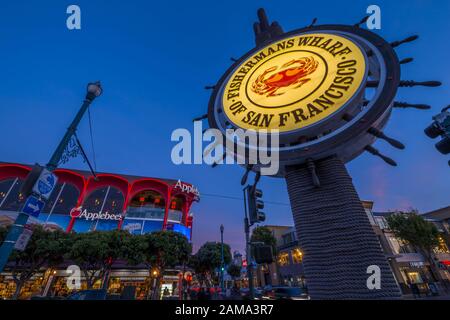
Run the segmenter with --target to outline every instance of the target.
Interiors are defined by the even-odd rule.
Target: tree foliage
[[[221,266],[221,243],[217,242],[206,242],[191,259],[191,265],[194,269],[197,275],[201,281],[205,281],[208,276],[212,274],[213,271]],[[231,259],[231,252],[229,244],[224,244],[224,264],[226,265],[230,263]]]
[[[96,231],[85,233],[75,234],[71,234],[71,239],[72,245],[66,254],[66,258],[76,263],[81,269],[85,276],[88,288],[92,288],[96,281],[102,278],[106,271],[110,270],[113,263],[117,260],[127,256],[127,245],[131,236],[127,231],[117,230],[111,231]]]
[[[270,245],[271,246],[274,253],[276,253],[277,242],[272,232],[268,227],[264,226],[257,226],[253,231],[251,237],[251,242],[262,242],[266,245]]]
[[[24,251],[13,250],[9,260],[10,262],[13,279],[16,284],[16,290],[13,298],[17,299],[24,284],[44,267],[53,267],[63,262],[64,258],[64,254],[67,250],[69,245],[67,234],[61,231],[51,231],[45,230],[41,225],[33,225],[33,233]]]
[[[234,264],[230,264],[227,269],[227,273],[234,279],[240,277],[241,273],[241,267],[238,265]]]
[[[433,248],[439,244],[439,232],[434,224],[426,220],[415,212],[409,213],[398,213],[390,215],[386,218],[389,228],[395,235],[397,237],[401,239],[417,249],[422,251],[431,252]]]
[[[4,243],[3,242],[5,239],[8,232],[8,229],[10,228],[5,227],[1,226],[3,227],[0,227],[0,243]]]
[[[178,265],[181,265],[187,262],[192,251],[192,247],[185,236],[177,232],[164,230],[164,231],[153,232],[146,235],[147,241],[147,256],[146,260],[151,265],[157,267],[161,272],[168,267],[174,267]]]
[[[419,252],[423,254],[428,261],[433,275],[447,290],[446,282],[442,278],[438,268],[432,256],[433,249],[439,244],[439,231],[433,223],[426,220],[422,217],[415,212],[417,211],[407,212],[408,213],[398,212],[391,215],[386,218],[389,228],[394,234],[394,235],[415,248]]]

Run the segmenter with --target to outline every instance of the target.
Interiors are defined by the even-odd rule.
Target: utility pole
[[[220,229],[221,235],[221,292],[223,295],[224,291],[224,252],[223,237],[224,227],[221,223]]]
[[[57,168],[61,158],[63,156],[64,152],[70,141],[76,132],[76,130],[84,114],[93,100],[102,94],[102,88],[100,82],[93,83],[89,83],[87,87],[87,91],[85,99],[82,105],[53,154],[46,166],[46,169],[51,172]],[[14,223],[0,248],[0,272],[2,272],[7,262],[17,240],[21,234],[27,222],[29,217],[22,209],[19,213]],[[38,179],[30,173],[23,184],[29,186],[29,190],[24,190],[26,194],[30,194],[34,184],[29,179]]]
[[[247,201],[246,197],[247,193],[247,189],[251,187],[248,186],[243,189],[244,199],[244,206],[245,212],[244,221],[244,225],[246,241],[246,251],[247,271],[247,275],[249,283],[249,296],[250,300],[253,300],[254,296],[253,273],[253,268],[251,251],[250,240],[250,227],[247,210]]]

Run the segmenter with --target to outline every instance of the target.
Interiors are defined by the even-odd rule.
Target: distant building
[[[393,273],[404,295],[410,294],[411,290],[408,283],[416,283],[422,292],[429,291],[428,282],[434,282],[430,269],[429,262],[419,253],[414,250],[411,246],[404,243],[389,230],[386,217],[396,212],[373,212],[374,201],[361,201],[374,232],[378,238],[382,249],[391,267]],[[279,285],[302,286],[307,284],[302,263],[303,259],[303,254],[299,245],[294,227],[290,226],[268,226],[277,241],[277,250],[274,264],[257,266],[257,285],[261,287],[265,285]],[[434,257],[439,262],[441,277],[450,281],[450,253],[449,249],[450,229],[450,206],[423,214],[426,219],[434,223],[442,234],[439,245],[434,251]]]
[[[297,286],[305,286],[305,279],[302,261],[303,261],[303,254],[299,245],[294,227],[291,227],[285,231],[277,241],[277,249],[276,262],[278,269],[278,282],[280,285]]]
[[[430,282],[436,282],[430,270],[430,264],[421,253],[417,252],[414,248],[396,237],[393,232],[389,230],[386,217],[396,212],[373,212],[370,210],[372,218],[369,218],[374,229],[379,237],[383,250],[387,257],[399,286],[404,294],[410,294],[411,290],[408,283],[413,283],[417,284],[421,292],[428,292]],[[448,224],[448,220],[450,217],[450,207],[438,210],[423,215],[428,221],[433,222],[442,234],[439,246],[434,249],[434,257],[440,267],[441,277],[450,282],[450,274],[449,270],[450,262],[450,252],[448,248],[448,237],[449,233]]]
[[[303,286],[305,283],[302,261],[303,255],[299,246],[295,232],[295,228],[291,226],[282,226],[266,225],[264,226],[271,230],[277,242],[275,256],[274,254],[275,261],[271,264],[258,266],[257,271],[257,282],[258,286],[263,287],[267,285],[278,285]]]
[[[235,265],[242,266],[243,263],[242,254],[237,251],[234,251],[233,254],[233,258],[232,263]]]

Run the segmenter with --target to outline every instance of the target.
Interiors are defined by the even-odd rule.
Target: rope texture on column
[[[303,252],[303,264],[309,293],[312,299],[395,299],[400,297],[400,292],[389,265],[383,253],[378,239],[374,232],[344,164],[337,157],[316,162],[316,171],[321,183],[321,187],[314,187],[311,175],[306,166],[287,167],[286,180],[297,234],[300,246]],[[368,290],[367,280],[371,274],[366,273],[369,265],[378,265],[381,270],[381,289]]]

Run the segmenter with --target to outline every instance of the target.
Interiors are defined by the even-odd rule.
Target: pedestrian
[[[197,295],[197,300],[206,300],[205,288],[201,287],[199,290],[198,294]]]
[[[166,286],[163,292],[163,295],[166,297],[170,295],[170,294],[169,290]]]
[[[420,291],[417,283],[413,282],[412,284],[411,282],[411,289],[413,293],[414,298],[421,298]]]
[[[228,288],[226,288],[226,295],[225,293],[226,299],[230,299],[231,294],[231,290],[228,286]]]

